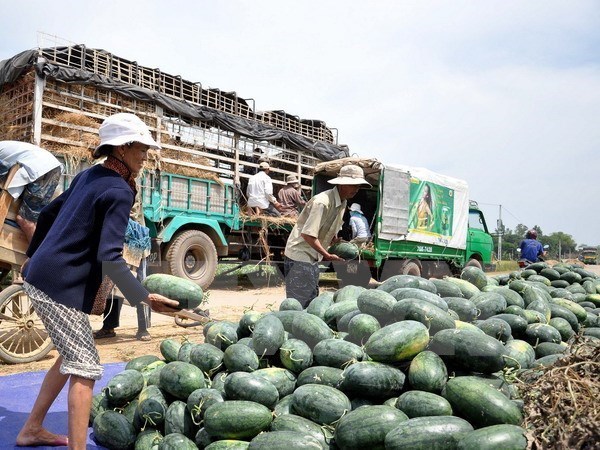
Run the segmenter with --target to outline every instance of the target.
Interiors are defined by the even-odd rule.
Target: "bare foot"
[[[43,428],[36,431],[30,430],[22,430],[17,437],[16,442],[16,446],[68,446],[68,441],[67,436],[54,434]]]
[[[29,242],[31,242],[31,240],[36,228],[36,223],[29,221],[25,219],[22,216],[18,215],[16,217],[16,221],[19,226],[22,230],[26,236]]]

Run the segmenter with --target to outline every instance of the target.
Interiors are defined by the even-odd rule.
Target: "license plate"
[[[357,274],[358,272],[358,263],[356,262],[352,262],[352,261],[347,263],[347,273],[352,274]]]

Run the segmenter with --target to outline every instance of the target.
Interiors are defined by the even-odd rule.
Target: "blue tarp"
[[[65,449],[68,447],[15,447],[15,441],[18,433],[25,421],[34,403],[46,371],[21,373],[0,377],[0,450],[17,449],[40,449],[44,450],[59,449]],[[67,434],[67,404],[68,382],[50,409],[44,423],[45,428],[57,434]],[[94,389],[94,394],[99,393],[113,376],[124,369],[126,363],[104,364],[104,374],[102,379],[96,382]],[[88,450],[100,450],[105,448],[94,442],[92,438],[93,431],[89,427],[87,447]]]

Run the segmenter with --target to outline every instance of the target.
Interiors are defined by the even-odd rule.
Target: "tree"
[[[528,229],[525,225],[521,224],[518,224],[515,228],[515,233],[518,237],[519,235],[521,239],[525,238],[526,233],[528,230]]]
[[[549,254],[558,259],[564,255],[576,251],[577,245],[572,236],[563,232],[554,232],[547,236],[543,236],[540,240],[544,245],[548,244],[550,247],[548,251]]]

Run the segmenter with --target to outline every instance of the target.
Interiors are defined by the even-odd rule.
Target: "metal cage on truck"
[[[0,139],[30,142],[42,146],[64,161],[66,174],[62,188],[66,188],[74,175],[91,164],[90,150],[98,144],[98,128],[104,118],[117,112],[132,112],[139,116],[149,127],[162,148],[161,152],[150,156],[141,184],[145,217],[155,243],[153,259],[162,263],[165,271],[188,277],[206,288],[213,279],[219,257],[263,257],[258,233],[265,223],[246,219],[241,208],[244,202],[243,192],[248,179],[258,169],[258,156],[267,157],[272,167],[270,175],[275,186],[284,185],[286,175],[297,175],[305,196],[310,197],[314,166],[320,162],[348,155],[348,148],[337,143],[337,132],[322,121],[302,119],[284,111],[257,111],[253,100],[244,99],[233,92],[225,92],[144,66],[102,50],[73,45],[25,51],[0,63]],[[266,225],[273,249],[277,253],[283,238],[291,227]]]

